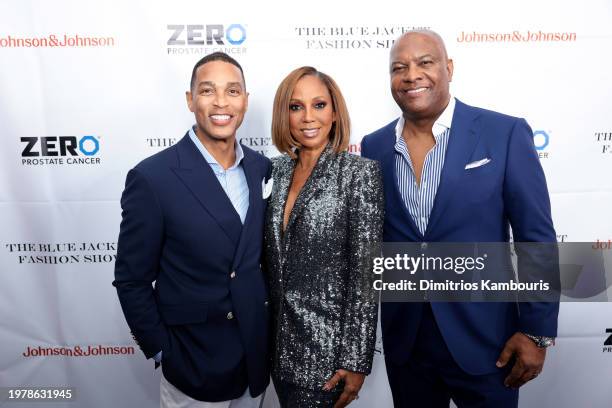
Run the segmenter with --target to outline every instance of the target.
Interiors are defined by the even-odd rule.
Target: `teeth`
[[[315,136],[317,134],[318,130],[319,129],[304,129],[303,131],[306,136]]]
[[[211,115],[210,117],[214,120],[228,120],[230,119],[230,115]]]
[[[420,93],[426,90],[428,88],[416,88],[418,89],[410,90],[405,91],[410,94],[413,94]]]

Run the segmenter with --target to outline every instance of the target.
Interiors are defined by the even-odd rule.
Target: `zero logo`
[[[25,145],[21,154],[22,157],[54,157],[79,156],[79,151],[86,156],[92,156],[97,154],[100,148],[99,139],[91,135],[86,135],[79,139],[75,136],[55,136],[33,137],[21,137],[20,139]]]
[[[170,24],[166,26],[172,33],[167,41],[167,46],[173,46],[190,45],[194,46],[211,45],[225,45],[224,38],[230,45],[241,45],[246,39],[246,30],[241,24],[232,24],[225,28],[220,24],[200,25],[202,24],[190,25],[178,25]]]

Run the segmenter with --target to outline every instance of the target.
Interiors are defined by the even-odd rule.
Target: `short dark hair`
[[[194,66],[191,77],[190,84],[190,90],[194,91],[192,90],[195,84],[196,76],[196,72],[199,67],[207,63],[214,61],[222,61],[233,65],[239,68],[245,88],[246,88],[246,83],[243,70],[241,66],[235,59],[228,55],[222,52],[215,52],[205,56],[198,61]]]

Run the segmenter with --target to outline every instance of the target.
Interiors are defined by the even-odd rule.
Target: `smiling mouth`
[[[313,137],[317,135],[319,131],[319,128],[314,128],[316,129],[302,129],[303,134],[308,137]]]
[[[429,88],[423,87],[417,87],[419,88],[411,89],[407,89],[403,91],[406,95],[413,96],[419,95],[420,94],[428,90],[429,90]]]
[[[213,123],[213,124],[218,125],[224,125],[229,123],[232,117],[231,115],[227,114],[216,114],[214,115],[210,115],[209,117]]]

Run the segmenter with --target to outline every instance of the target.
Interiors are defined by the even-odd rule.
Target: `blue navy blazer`
[[[544,173],[533,143],[532,131],[525,120],[470,106],[457,100],[439,186],[425,233],[420,233],[403,201],[398,189],[395,166],[396,120],[364,138],[362,142],[362,156],[380,161],[382,170],[385,195],[385,217],[383,238],[385,242],[508,242],[511,228],[515,242],[556,242],[556,234],[552,222],[549,196]],[[495,363],[506,341],[517,331],[544,336],[557,336],[558,303],[524,303],[490,302],[454,303],[432,302],[431,306],[440,330],[453,357],[462,369],[474,375],[491,373],[496,370]],[[381,308],[381,322],[386,359],[400,364],[408,361],[422,313],[422,303],[382,303]],[[466,164],[489,157],[490,162],[478,168],[466,170]]]
[[[241,396],[248,385],[252,396],[261,394],[269,383],[268,332],[269,317],[267,291],[260,265],[266,202],[262,197],[262,180],[268,177],[272,166],[267,158],[244,146],[243,166],[249,190],[249,206],[244,225],[210,167],[187,134],[175,145],[144,160],[129,172],[121,200],[122,214],[114,282],[125,317],[134,337],[148,359],[163,350],[162,369],[167,380],[190,397],[211,402],[230,400]]]

